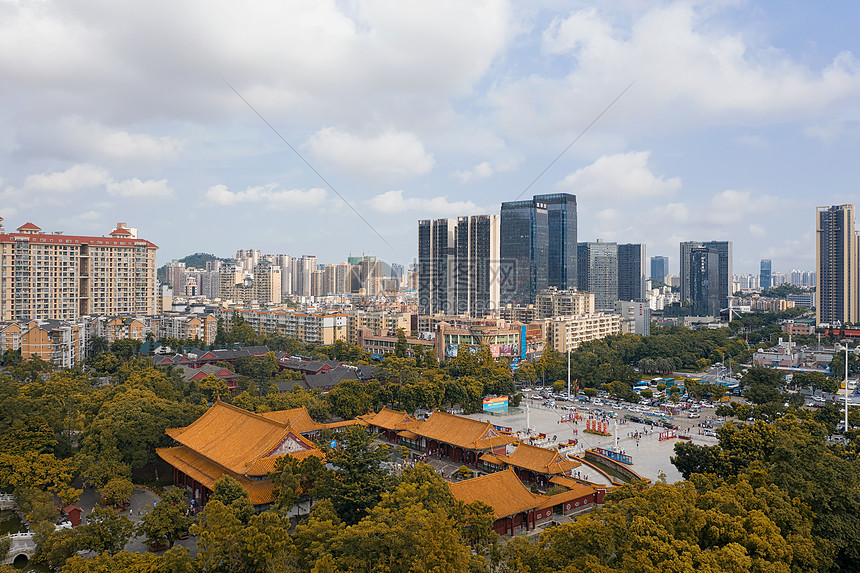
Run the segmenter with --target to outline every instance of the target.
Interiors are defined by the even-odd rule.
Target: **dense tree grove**
[[[219,479],[209,502],[195,520],[185,516],[182,491],[168,492],[137,526],[109,506],[129,498],[131,487],[154,466],[155,448],[171,444],[164,429],[188,425],[217,397],[257,413],[305,406],[316,421],[355,417],[386,405],[405,410],[458,407],[468,412],[479,410],[484,396],[509,394],[517,401],[516,384],[551,383],[567,379],[568,357],[552,351],[514,370],[482,348],[440,364],[432,353],[410,353],[400,341],[397,352],[375,363],[360,349],[341,342],[325,348],[262,337],[240,325],[220,334],[226,342],[261,343],[305,356],[379,366],[376,380],[345,380],[325,395],[297,387],[279,394],[273,384],[295,380],[295,374],[280,372],[272,355],[242,360],[232,367],[242,376],[235,397],[214,379],[188,383],[171,368],[156,368],[129,343],[107,346],[89,360],[88,367],[56,372],[44,361],[9,358],[0,377],[0,489],[14,493],[37,533],[37,561],[51,568],[76,573],[91,571],[286,571],[472,572],[641,571],[860,571],[860,548],[853,542],[860,533],[860,432],[849,430],[845,445],[826,441],[842,418],[836,405],[809,410],[783,389],[783,379],[773,370],[750,367],[741,380],[750,404],[725,404],[717,414],[739,418],[720,429],[718,445],[678,444],[672,461],[686,479],[678,484],[630,484],[611,493],[604,508],[530,538],[520,537],[501,544],[492,529],[492,507],[455,502],[446,483],[430,467],[420,463],[394,474],[389,467],[402,453],[374,443],[358,425],[336,435],[324,433],[319,444],[327,458],[281,459],[272,475],[276,503],[257,514],[242,487],[230,478]],[[571,377],[586,394],[602,389],[635,400],[630,386],[642,377],[749,357],[748,345],[732,334],[747,326],[720,330],[658,329],[649,337],[621,335],[585,344],[570,355]],[[81,493],[76,478],[99,489],[108,506],[96,510],[85,527],[53,531],[56,501],[73,503]],[[158,553],[130,554],[122,549],[131,536],[142,536],[153,546],[169,548],[185,533],[197,536],[197,556],[177,546]],[[790,383],[796,388],[832,390],[836,383],[824,375],[798,374]],[[689,395],[719,397],[723,387],[688,381]],[[296,519],[289,510],[297,503],[314,506],[309,515]],[[860,414],[852,412],[851,422],[860,424]]]
[[[743,482],[759,484],[783,498],[782,505],[796,508],[800,515],[776,520],[782,530],[787,526],[809,528],[801,537],[812,544],[814,560],[805,567],[792,567],[793,570],[821,570],[860,571],[860,550],[855,541],[860,529],[860,463],[857,440],[845,445],[827,443],[825,438],[830,432],[808,412],[803,418],[790,414],[770,424],[759,421],[752,424],[728,424],[719,431],[720,440],[718,445],[708,447],[687,443],[676,445],[673,461],[684,477],[695,483],[705,479],[712,481],[719,480],[733,485]],[[790,545],[795,548],[802,538],[798,537]]]

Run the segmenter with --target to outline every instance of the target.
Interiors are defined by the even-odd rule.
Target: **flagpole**
[[[570,379],[571,375],[570,370],[571,365],[570,362],[571,358],[570,347],[568,350],[568,357],[567,380],[567,391],[568,399],[570,399],[571,395],[571,383]]]

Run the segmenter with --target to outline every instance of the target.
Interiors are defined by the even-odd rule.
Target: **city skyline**
[[[859,135],[853,117],[860,92],[859,41],[850,26],[860,15],[860,6],[847,2],[818,5],[769,2],[702,5],[679,2],[622,5],[486,2],[382,5],[373,2],[255,3],[240,6],[187,3],[115,4],[98,8],[52,1],[9,5],[0,22],[0,60],[7,88],[0,96],[0,216],[17,225],[28,221],[76,235],[126,219],[160,247],[160,263],[203,250],[224,257],[247,245],[272,253],[313,253],[329,262],[349,253],[372,252],[382,260],[411,264],[417,258],[415,224],[419,219],[498,214],[501,203],[528,196],[566,192],[578,196],[578,240],[646,244],[648,254],[670,256],[670,273],[679,274],[678,244],[683,241],[732,240],[737,272],[756,272],[761,259],[771,259],[775,270],[815,267],[815,238],[810,213],[816,205],[852,203],[857,170],[852,152]],[[228,81],[334,188],[326,186],[221,79]],[[635,82],[564,155],[558,155],[633,82]],[[369,226],[338,198],[346,198]]]

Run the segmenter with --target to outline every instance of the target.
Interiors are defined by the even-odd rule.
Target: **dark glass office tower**
[[[580,272],[578,279],[578,290],[594,293],[595,297],[595,310],[600,311],[614,311],[619,292],[619,247],[616,242],[606,243],[599,240],[595,242],[583,242],[578,245],[578,265]]]
[[[765,290],[772,288],[772,261],[769,259],[762,259],[760,263],[760,278],[759,283],[761,288]]]
[[[732,284],[732,273],[733,243],[730,241],[709,241],[702,244],[719,254],[719,291],[720,304],[722,309],[728,308],[728,297],[733,295]]]
[[[704,247],[718,254],[719,258],[718,265],[718,292],[720,300],[720,308],[728,308],[728,297],[733,294],[731,289],[732,275],[732,265],[733,249],[731,241],[710,241],[706,242],[684,242],[680,243],[681,301],[693,302],[693,296],[691,282],[691,255],[693,250]]]
[[[500,249],[502,274],[501,297],[501,304],[529,304],[534,302],[536,294],[547,287],[547,249],[549,238],[547,205],[535,200],[502,203],[500,219]]]
[[[668,257],[662,256],[651,257],[651,271],[650,278],[654,281],[658,281],[661,283],[665,283],[665,278],[669,273],[668,264],[669,266],[669,261]]]
[[[690,283],[690,297],[691,309],[694,316],[712,316],[719,317],[721,308],[721,290],[720,277],[721,255],[714,249],[707,247],[693,247],[690,252],[690,267],[689,271]]]
[[[618,244],[618,300],[627,301],[636,301],[643,300],[645,296],[645,265],[646,257],[644,244]]]
[[[565,193],[534,195],[534,201],[545,204],[548,216],[547,271],[547,285],[562,290],[577,287],[578,267],[577,263],[578,253],[577,230],[577,208],[575,195]]]

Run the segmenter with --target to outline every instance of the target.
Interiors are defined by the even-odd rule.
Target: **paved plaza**
[[[140,521],[142,516],[150,511],[155,504],[160,500],[159,496],[147,488],[136,487],[133,494],[128,507],[123,513],[137,525]],[[99,500],[99,494],[96,489],[89,487],[84,490],[77,505],[82,508],[82,524],[86,524],[86,518],[93,510]],[[145,537],[137,536],[132,538],[125,547],[125,550],[133,552],[147,552]],[[190,550],[192,555],[197,554],[196,538],[190,537],[184,540],[178,540],[175,544],[183,546]]]
[[[632,469],[643,477],[656,482],[662,472],[669,484],[682,480],[681,474],[669,460],[674,453],[674,444],[680,440],[671,439],[660,442],[659,434],[663,429],[652,426],[638,423],[628,422],[622,418],[628,412],[607,406],[600,407],[605,411],[612,410],[617,412],[617,418],[608,420],[608,430],[613,436],[604,437],[584,432],[586,425],[585,421],[573,422],[561,422],[570,412],[562,409],[543,407],[541,399],[524,399],[518,410],[507,413],[491,414],[484,412],[467,416],[489,422],[494,425],[509,428],[525,436],[527,420],[532,430],[532,436],[542,433],[546,434],[547,442],[537,444],[549,447],[576,438],[579,444],[567,452],[571,456],[581,454],[587,449],[598,447],[606,448],[614,445],[617,424],[618,447],[633,459]],[[718,442],[717,438],[698,434],[698,423],[713,417],[713,409],[703,409],[700,419],[689,419],[684,415],[668,418],[684,430],[688,429],[693,442],[702,445],[714,445]],[[582,467],[583,477],[595,483],[606,483],[606,478]],[[589,413],[580,408],[576,411],[587,417]],[[632,433],[641,433],[640,439],[632,438]],[[573,403],[565,402],[560,405]]]

